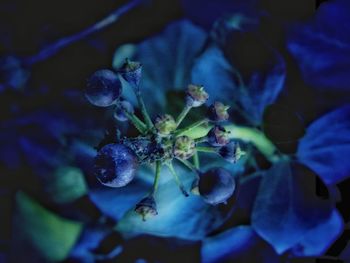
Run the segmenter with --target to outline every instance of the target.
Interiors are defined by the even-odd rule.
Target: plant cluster
[[[134,179],[139,165],[148,164],[155,166],[155,174],[153,186],[149,193],[135,206],[135,212],[141,215],[144,221],[148,215],[157,215],[157,207],[155,198],[162,166],[166,166],[170,171],[182,194],[187,197],[189,192],[182,183],[173,165],[174,161],[178,161],[192,171],[195,176],[192,186],[191,193],[200,195],[204,201],[212,205],[223,203],[235,192],[235,181],[229,171],[223,168],[212,168],[207,171],[200,171],[198,156],[198,152],[209,152],[217,155],[232,163],[236,163],[245,153],[240,147],[239,142],[230,138],[230,131],[226,130],[225,126],[229,121],[229,107],[220,102],[216,102],[209,106],[206,117],[185,127],[181,125],[186,116],[192,108],[199,107],[206,103],[209,97],[203,86],[191,84],[187,86],[184,108],[176,118],[168,114],[159,114],[152,120],[143,101],[140,85],[142,73],[142,64],[127,59],[117,73],[107,69],[98,70],[87,80],[86,98],[95,106],[104,107],[115,106],[114,118],[121,122],[128,121],[133,124],[140,134],[133,138],[118,136],[117,143],[111,143],[103,146],[95,157],[94,172],[97,178],[103,185],[111,187],[124,187]],[[133,105],[121,97],[123,85],[119,78],[118,74],[131,85],[135,93],[142,115],[142,119],[135,115]],[[191,131],[201,126],[207,127],[208,131],[205,136],[194,138],[190,135]],[[192,156],[193,162],[189,161]]]

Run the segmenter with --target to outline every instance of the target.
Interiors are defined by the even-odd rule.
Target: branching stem
[[[192,107],[186,105],[182,111],[179,115],[176,120],[176,127],[178,127],[187,115],[192,108]]]
[[[172,174],[175,180],[175,181],[183,195],[187,197],[189,196],[189,195],[185,189],[184,185],[182,183],[179,178],[179,177],[174,168],[172,163],[170,162],[166,164],[168,165],[167,166]]]

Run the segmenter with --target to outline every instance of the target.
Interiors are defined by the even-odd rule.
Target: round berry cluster
[[[241,149],[239,143],[230,139],[230,132],[225,129],[223,123],[228,122],[229,116],[228,111],[229,107],[220,102],[216,102],[208,107],[207,117],[182,128],[181,123],[192,108],[199,107],[206,103],[209,97],[203,86],[190,84],[186,90],[185,105],[181,113],[175,118],[168,114],[160,114],[152,119],[147,110],[141,94],[140,83],[142,72],[142,63],[126,60],[122,67],[116,72],[106,69],[98,70],[87,80],[86,97],[89,102],[96,106],[103,107],[115,106],[114,118],[120,122],[129,121],[139,131],[139,136],[132,138],[118,136],[117,143],[106,144],[99,150],[95,159],[94,172],[98,180],[104,185],[111,187],[123,187],[133,180],[139,165],[144,164],[154,164],[156,168],[153,186],[149,194],[136,204],[135,211],[141,215],[143,220],[148,216],[157,215],[157,207],[154,195],[158,187],[158,182],[162,166],[167,166],[183,195],[190,196],[180,180],[173,166],[173,161],[178,161],[192,171],[195,176],[191,191],[194,194],[199,194],[205,202],[214,205],[221,203],[225,203],[227,199],[231,197],[235,189],[235,181],[229,171],[223,168],[213,168],[207,171],[200,171],[198,163],[198,152],[209,152],[220,156],[229,162],[234,163],[245,154]],[[135,93],[142,116],[142,119],[135,115],[134,108],[132,104],[121,97],[123,85],[118,76],[120,76],[131,85]],[[197,138],[191,137],[191,131],[202,126],[209,130],[205,136]],[[193,156],[194,164],[189,160]]]

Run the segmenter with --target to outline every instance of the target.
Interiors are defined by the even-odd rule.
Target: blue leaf
[[[350,162],[348,161],[350,154],[350,105],[346,105],[334,111],[323,116],[311,124],[308,128],[305,136],[300,140],[297,155],[300,161],[315,171],[323,180],[327,184],[335,184],[345,179],[350,176]]]
[[[305,235],[301,241],[292,249],[292,253],[296,256],[300,257],[305,256],[319,256],[324,254],[330,246],[341,234],[343,232],[344,224],[343,220],[340,214],[334,209],[331,216],[324,222],[315,227],[312,231]],[[320,240],[326,240],[329,242],[320,242]]]
[[[192,195],[186,197],[182,195],[171,174],[165,166],[161,171],[161,175],[158,189],[155,198],[157,205],[158,215],[150,218],[144,222],[138,214],[134,210],[134,206],[137,202],[130,204],[129,210],[118,223],[117,230],[123,233],[138,235],[139,234],[148,234],[167,237],[175,237],[190,240],[200,240],[215,229],[219,227],[225,220],[230,212],[230,208],[224,205],[212,206],[204,202],[201,197]],[[186,170],[175,167],[186,189],[190,188],[195,176]],[[148,179],[151,186],[153,176],[153,174],[137,174]],[[138,192],[146,195],[150,187]],[[111,202],[111,209],[116,209],[117,204]],[[124,200],[122,195],[121,200]]]
[[[200,28],[194,25],[190,22],[186,20],[180,20],[168,25],[163,32],[138,44],[135,48],[127,52],[121,47],[116,53],[114,60],[114,65],[118,66],[117,61],[122,62],[120,56],[125,56],[125,52],[129,55],[134,54],[131,58],[140,61],[143,65],[143,75],[141,85],[144,94],[153,94],[150,96],[144,96],[147,107],[151,107],[154,113],[158,113],[160,108],[164,108],[166,104],[166,100],[165,95],[167,90],[174,89],[184,90],[190,82],[190,71],[195,57],[201,50],[208,35]],[[125,51],[122,52],[121,48]]]
[[[205,239],[202,246],[202,263],[229,262],[269,262],[267,263],[279,262],[278,257],[271,247],[264,243],[261,239],[250,226],[238,226],[212,237]]]
[[[324,3],[318,9],[314,18],[311,22],[300,26],[292,31],[289,36],[288,45],[288,49],[296,59],[300,67],[303,77],[307,83],[316,87],[332,90],[339,90],[348,91],[349,87],[350,73],[350,15],[350,2],[346,0],[337,0]]]
[[[284,61],[280,54],[260,39],[255,30],[259,23],[258,19],[245,14],[236,14],[220,20],[213,29],[212,36],[214,41],[197,60],[192,71],[192,81],[196,83],[202,83],[211,95],[209,101],[221,100],[229,104],[251,123],[255,125],[260,124],[265,107],[276,100],[284,85],[286,70]]]
[[[140,180],[136,179],[126,187],[120,188],[112,188],[101,186],[96,188],[92,188],[89,192],[90,198],[103,213],[118,221],[123,217],[125,213],[135,206],[136,203],[143,197],[146,192],[150,187],[150,183],[148,186]]]
[[[267,72],[256,69],[245,81],[240,72],[236,69],[233,60],[233,65],[225,58],[224,53],[218,46],[212,45],[199,57],[194,66],[192,73],[192,81],[195,83],[200,83],[206,87],[210,96],[209,102],[213,102],[219,100],[231,105],[234,103],[244,111],[252,123],[257,124],[261,122],[263,113],[266,106],[274,102],[282,89],[284,84],[285,76],[285,64],[281,56],[274,51],[270,50],[274,55],[273,66],[268,69]]]
[[[281,254],[293,247],[300,242],[304,245],[304,250],[314,252],[318,249],[327,247],[334,241],[334,237],[339,234],[339,224],[334,222],[333,214],[334,210],[333,205],[331,201],[318,198],[315,192],[315,188],[316,178],[314,173],[306,167],[297,163],[290,163],[287,161],[281,161],[273,166],[265,175],[261,183],[254,207],[252,217],[252,226],[260,236],[273,246],[277,253]],[[316,249],[308,246],[313,246],[313,242],[305,242],[314,235],[318,237],[318,245]],[[328,231],[324,231],[323,227],[327,227]]]

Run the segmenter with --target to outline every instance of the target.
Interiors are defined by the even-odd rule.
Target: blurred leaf
[[[77,240],[82,230],[82,224],[62,218],[45,209],[34,200],[22,192],[18,192],[16,197],[17,209],[14,221],[14,239],[19,243],[16,244],[14,253],[18,253],[17,248],[29,249],[32,248],[44,259],[51,262],[64,260],[67,256]],[[22,260],[29,255],[21,252],[22,253],[11,255],[17,258],[21,258]]]
[[[6,88],[18,90],[24,88],[26,85],[30,75],[30,73],[28,69],[24,68],[20,59],[14,56],[3,56],[5,57],[0,57],[0,93],[4,91]]]
[[[254,262],[267,263],[280,262],[278,257],[271,247],[260,238],[250,226],[238,226],[212,237],[205,239],[203,243],[201,252],[203,261],[203,263],[228,262]]]
[[[324,3],[318,8],[313,20],[308,23],[296,27],[290,34],[288,42],[288,48],[299,64],[303,77],[308,84],[321,89],[338,90],[348,91],[350,75],[350,39],[349,35],[350,31],[350,3],[346,0],[337,0]]]
[[[331,112],[314,121],[307,129],[306,135],[300,140],[299,147],[297,153],[299,160],[317,173],[326,184],[335,184],[349,177],[350,175],[350,162],[348,161],[350,154],[350,105],[346,105]]]
[[[140,61],[143,65],[143,78],[141,84],[147,108],[150,108],[153,114],[159,113],[159,110],[164,108],[166,104],[166,91],[172,89],[184,90],[190,82],[190,72],[194,58],[199,53],[203,46],[207,36],[203,30],[186,20],[180,20],[169,25],[158,35],[148,39],[136,46],[136,51],[134,55],[131,59]],[[115,53],[114,61],[121,61],[120,56],[125,56],[125,52]]]
[[[67,166],[63,166],[58,168],[57,168],[55,172],[51,175],[49,175],[44,178],[45,182],[45,189],[47,193],[55,202],[60,203],[66,203],[71,202],[82,196],[86,194],[88,190],[87,187],[84,176],[82,172],[79,168]]]
[[[264,112],[263,119],[263,129],[265,134],[278,148],[282,152],[290,154],[296,152],[298,144],[299,139],[303,136],[305,132],[303,123],[299,116],[288,107],[276,104],[272,104],[267,107]]]
[[[337,210],[333,210],[331,215],[330,215],[329,219],[315,227],[312,231],[306,234],[302,239],[296,246],[292,248],[292,252],[295,256],[299,257],[308,256],[317,256],[324,255],[327,250],[334,241],[340,236],[343,231],[344,224],[342,218]],[[325,240],[328,242],[320,242],[320,240]]]
[[[91,252],[93,252],[99,245],[110,233],[110,229],[103,228],[94,226],[88,226],[84,228],[84,229],[79,239],[74,246],[70,252],[69,259],[72,259],[78,262],[91,263],[96,262],[95,254]]]
[[[287,161],[281,161],[273,166],[264,176],[260,186],[253,210],[252,219],[252,226],[260,236],[272,245],[278,254],[283,253],[300,242],[302,242],[305,251],[313,251],[330,246],[334,239],[339,233],[342,226],[335,222],[333,217],[334,206],[331,201],[319,198],[315,193],[315,174],[304,166],[297,163],[290,163]],[[318,236],[318,247],[314,249],[307,246],[314,244],[304,241],[313,236]],[[326,227],[327,231],[323,228]]]
[[[274,102],[282,89],[284,84],[285,74],[285,64],[281,56],[269,47],[264,44],[256,37],[252,33],[249,38],[245,35],[249,33],[236,32],[238,29],[233,29],[230,33],[229,41],[225,43],[222,49],[213,44],[197,59],[192,72],[192,81],[204,85],[210,95],[209,102],[213,102],[219,100],[230,105],[234,104],[234,108],[245,111],[245,117],[251,122],[256,125],[260,124],[265,107]]]

